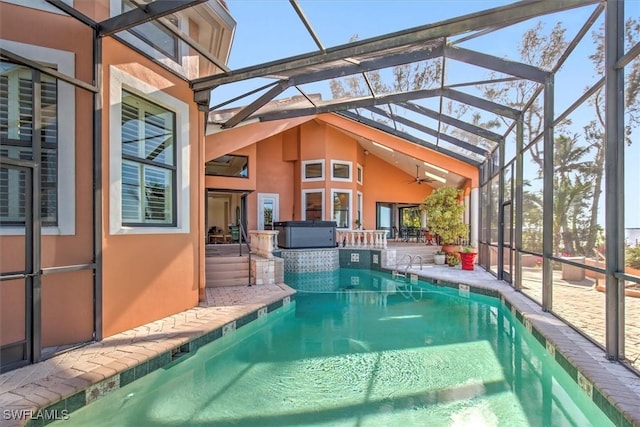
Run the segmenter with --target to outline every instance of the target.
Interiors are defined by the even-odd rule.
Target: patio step
[[[215,256],[206,258],[206,287],[245,286],[249,284],[249,257],[246,255],[240,256],[236,255],[234,256]]]

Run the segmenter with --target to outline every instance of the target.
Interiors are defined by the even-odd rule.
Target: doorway
[[[390,239],[396,238],[397,230],[394,230],[395,218],[394,213],[394,209],[396,205],[392,203],[378,202],[376,204],[376,230],[387,230],[387,238]]]
[[[206,194],[206,205],[205,226],[206,234],[205,239],[207,244],[212,244],[233,243],[239,241],[239,226],[242,222],[242,213],[243,209],[242,205],[244,192],[238,191],[228,191],[212,189],[207,189]]]
[[[257,226],[258,230],[273,230],[275,222],[279,221],[279,194],[275,193],[258,193],[257,220]]]

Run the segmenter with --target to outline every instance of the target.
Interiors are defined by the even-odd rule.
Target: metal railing
[[[247,247],[248,255],[248,287],[252,286],[252,263],[251,254],[252,256],[251,248],[249,243],[247,234],[242,223],[240,223],[239,226],[240,236],[238,245],[239,247],[239,256],[242,256],[242,246],[244,243]]]

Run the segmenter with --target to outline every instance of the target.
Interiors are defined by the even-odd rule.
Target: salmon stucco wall
[[[73,198],[74,212],[73,232],[69,234],[60,234],[56,227],[44,226],[42,238],[42,268],[89,264],[93,261],[92,168],[93,94],[83,89],[75,89],[73,95],[75,102],[75,117],[59,117],[62,125],[71,124],[75,144],[72,148],[75,161],[70,170],[59,170],[58,176],[73,177],[74,194]],[[71,70],[75,78],[90,83],[92,79],[92,30],[75,19],[61,14],[47,12],[6,3],[0,3],[0,39],[10,42],[5,47],[10,51],[38,62],[38,57],[32,57],[32,48],[36,50],[40,47],[57,50],[70,55],[73,59]],[[63,345],[92,340],[93,327],[93,271],[87,270],[82,272],[49,274],[42,278],[42,346]],[[4,282],[0,285],[0,345],[24,339],[25,327],[25,311],[24,280]],[[22,235],[1,235],[0,240],[0,263],[3,272],[24,270],[25,266],[25,241]],[[13,42],[18,42],[29,46],[15,50]],[[64,212],[59,215],[59,223],[68,220]]]
[[[110,93],[110,70],[112,66],[188,104],[189,112],[189,143],[191,147],[189,161],[189,203],[188,232],[147,234],[110,234],[110,228],[109,125],[110,120],[120,121],[120,117],[109,117],[110,108],[109,97],[105,97],[103,112],[103,195],[103,314],[104,336],[108,336],[181,311],[197,305],[201,278],[201,250],[203,231],[202,216],[199,212],[204,191],[198,184],[203,171],[199,146],[202,141],[203,130],[197,120],[199,113],[192,100],[193,94],[187,83],[164,70],[110,38],[105,38],[103,42],[103,65],[105,93]]]
[[[404,172],[378,157],[374,155],[370,154],[365,157],[363,164],[363,181],[364,193],[363,197],[364,217],[363,225],[365,229],[374,229],[376,217],[376,202],[391,202],[396,203],[419,204],[434,190],[428,183],[417,184],[413,182],[415,177]]]
[[[280,134],[269,138],[257,144],[258,171],[259,177],[255,194],[250,195],[248,200],[249,210],[248,214],[249,228],[253,229],[257,228],[258,204],[257,196],[262,193],[278,194],[279,200],[279,209],[278,221],[286,221],[294,219],[294,194],[295,189],[294,180],[294,172],[295,162],[283,161],[283,147],[284,135]],[[255,205],[255,209],[250,208]]]

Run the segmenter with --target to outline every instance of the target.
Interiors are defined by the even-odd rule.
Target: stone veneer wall
[[[283,259],[277,258],[275,257],[267,258],[255,255],[251,257],[251,283],[256,285],[271,284],[284,283],[284,264]]]
[[[338,270],[340,266],[339,249],[335,248],[311,249],[280,249],[273,254],[278,256],[284,260],[284,271],[298,273],[331,271]]]

